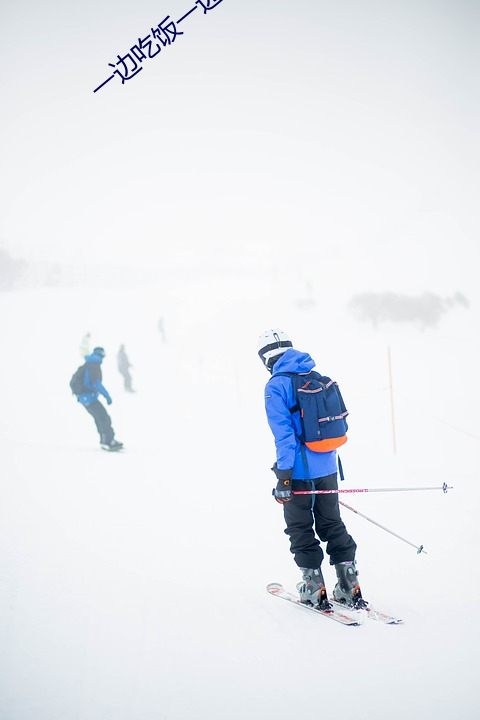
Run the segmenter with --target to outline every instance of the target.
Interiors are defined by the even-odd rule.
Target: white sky
[[[3,58],[0,189],[3,209],[0,219],[0,242],[14,254],[33,259],[160,266],[187,261],[206,267],[227,259],[244,267],[278,265],[291,268],[293,248],[304,250],[301,266],[326,256],[342,262],[342,277],[363,288],[467,290],[475,285],[478,259],[478,52],[478,5],[473,2],[306,2],[226,0],[206,15],[197,10],[179,26],[186,33],[154,58],[144,61],[144,70],[123,86],[116,77],[94,95],[93,91],[112,72],[108,65],[168,15],[177,20],[194,5],[192,0],[145,0],[136,2],[4,3],[0,35]]]

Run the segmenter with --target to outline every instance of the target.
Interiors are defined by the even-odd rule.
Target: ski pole
[[[453,489],[453,486],[448,486],[446,482],[442,486],[432,487],[402,488],[363,488],[359,489],[355,488],[349,489],[331,489],[323,490],[293,491],[292,495],[303,495],[326,494],[349,493],[385,492],[421,491],[430,490],[442,490],[445,494],[449,489]]]
[[[416,548],[418,554],[422,553],[427,554],[425,550],[423,549],[423,545],[417,546],[413,543],[407,540],[365,515],[348,505],[341,501],[339,501],[339,504],[345,507],[373,524],[377,526],[401,540],[410,545]]]

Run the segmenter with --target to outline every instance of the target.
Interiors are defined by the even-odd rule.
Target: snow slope
[[[377,331],[354,322],[340,305],[326,320],[314,308],[300,308],[291,296],[282,302],[257,280],[239,275],[215,281],[177,282],[120,290],[40,289],[0,295],[2,338],[0,450],[2,460],[0,522],[0,719],[5,720],[207,720],[353,716],[359,720],[445,720],[474,718],[480,709],[476,687],[480,577],[476,569],[479,535],[477,342],[478,309],[445,315],[438,329],[422,333],[414,327],[389,326]],[[454,485],[446,496],[441,491],[347,495],[346,502],[416,544],[423,543],[428,554],[418,555],[414,549],[345,509],[342,514],[357,544],[363,594],[374,604],[403,616],[406,624],[393,628],[370,622],[359,628],[345,628],[269,597],[264,587],[277,580],[293,590],[300,576],[289,554],[280,507],[271,499],[273,444],[263,411],[263,386],[268,378],[256,355],[256,337],[265,327],[282,325],[299,348],[311,352],[321,370],[337,377],[350,409],[350,441],[342,453],[347,488]],[[80,361],[78,346],[86,330],[107,349],[103,379],[114,400],[110,409],[117,437],[125,443],[125,453],[112,455],[100,451],[92,420],[69,394],[68,380]],[[134,395],[124,394],[114,355],[123,341],[133,366]],[[392,352],[398,451],[393,455],[387,365],[387,346]],[[163,343],[156,324],[164,315],[168,342]],[[333,587],[334,571],[325,566],[327,585]]]

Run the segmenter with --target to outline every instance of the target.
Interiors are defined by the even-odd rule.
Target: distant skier
[[[98,398],[100,394],[104,397],[108,405],[112,404],[112,399],[102,383],[102,376],[101,365],[106,353],[102,347],[95,347],[92,353],[85,357],[85,364],[79,368],[72,378],[71,383],[72,390],[77,396],[78,401],[94,419],[100,438],[101,447],[106,450],[113,451],[120,450],[124,444],[115,440],[110,416]]]
[[[89,354],[90,350],[91,335],[88,331],[82,339],[80,346],[80,354],[82,358],[84,358]]]
[[[119,349],[117,356],[117,365],[120,372],[124,380],[124,386],[126,391],[130,392],[134,392],[132,388],[132,382],[131,375],[129,371],[129,368],[133,367],[129,361],[128,357],[126,353],[124,344],[122,344]]]
[[[158,323],[158,329],[162,339],[163,344],[164,343],[166,342],[166,338],[164,322],[164,318],[160,316]]]
[[[308,443],[314,450],[301,441],[302,427],[294,385],[297,375],[302,375],[302,391],[309,385],[308,375],[315,365],[309,354],[293,349],[292,342],[281,329],[265,331],[258,340],[258,353],[267,369],[272,375],[265,388],[265,403],[267,419],[275,439],[277,459],[272,468],[277,478],[277,485],[273,492],[275,499],[284,506],[285,532],[290,538],[290,548],[296,563],[302,572],[303,582],[298,585],[301,601],[329,610],[329,604],[321,567],[324,556],[319,540],[327,543],[326,550],[335,569],[338,581],[333,591],[334,599],[350,607],[365,607],[357,577],[355,558],[356,545],[341,519],[337,494],[293,495],[292,491],[337,489],[337,461],[335,449],[319,450],[318,442]],[[287,377],[281,373],[294,374]],[[345,435],[341,442],[347,441]]]

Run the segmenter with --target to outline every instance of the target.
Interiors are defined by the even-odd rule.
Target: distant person
[[[166,341],[166,337],[164,323],[164,318],[160,316],[158,323],[158,329],[162,338],[162,342],[165,343]]]
[[[336,448],[346,441],[346,435],[338,437],[325,432],[326,438],[312,441],[301,440],[307,418],[306,406],[302,405],[302,420],[299,404],[317,402],[315,393],[321,392],[325,395],[331,383],[321,385],[320,390],[316,390],[318,378],[323,382],[330,380],[313,371],[315,364],[310,355],[294,349],[291,341],[281,329],[266,330],[258,340],[258,354],[271,376],[265,387],[265,404],[267,419],[275,440],[276,460],[272,468],[277,478],[277,484],[273,491],[274,499],[284,507],[285,533],[290,537],[290,550],[304,580],[297,586],[301,602],[314,605],[326,611],[330,608],[321,567],[324,556],[320,541],[325,542],[331,565],[335,566],[337,581],[333,591],[333,598],[349,607],[366,608],[358,582],[355,558],[356,545],[342,521],[337,494],[294,495],[295,491],[338,490]],[[337,408],[332,407],[335,418],[322,417],[322,421],[340,420],[343,416],[337,414]],[[318,433],[318,415],[315,407],[314,424]],[[309,397],[308,401],[301,399],[299,389]]]
[[[90,350],[91,335],[88,331],[84,336],[81,342],[80,347],[80,354],[82,358],[84,358],[89,354]]]
[[[108,405],[112,404],[112,399],[102,383],[102,376],[101,365],[106,353],[102,347],[95,347],[92,353],[85,357],[85,363],[76,372],[72,378],[70,385],[79,402],[94,419],[99,434],[101,447],[106,450],[113,451],[120,450],[124,444],[115,440],[110,416],[98,398],[100,394],[104,397]]]
[[[130,392],[134,392],[132,388],[132,381],[131,376],[129,370],[132,366],[130,362],[126,353],[124,344],[122,344],[119,349],[117,356],[117,364],[119,371],[122,376],[124,380],[124,386],[126,391]]]

